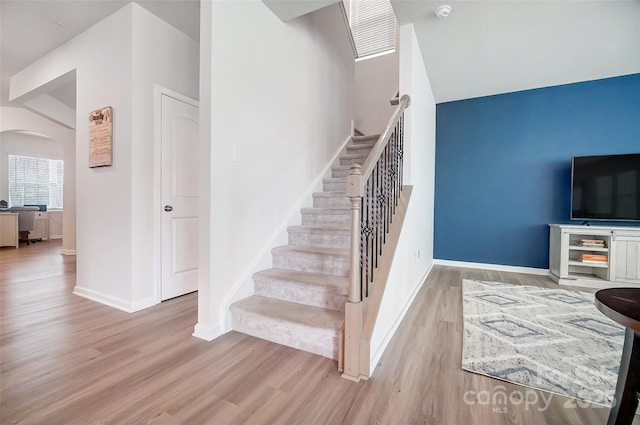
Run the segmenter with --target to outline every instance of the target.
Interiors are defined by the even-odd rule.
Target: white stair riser
[[[279,253],[277,252],[273,254],[273,267],[306,272],[327,274],[335,276],[348,276],[349,268],[349,263],[348,259],[344,259],[312,253],[300,253],[293,255],[290,253]]]
[[[313,329],[300,324],[269,319],[259,315],[243,311],[241,312],[237,311],[232,313],[232,326],[233,330],[276,343],[309,352],[333,359],[337,359],[338,349],[338,335],[336,331],[325,331]]]
[[[256,295],[315,307],[331,309],[338,311],[344,311],[345,304],[347,300],[347,295],[333,293],[324,288],[306,284],[288,281],[274,280],[262,280],[254,279],[254,291]]]
[[[297,232],[289,232],[289,244],[296,246],[321,247],[330,248],[339,248],[348,249],[350,245],[350,234],[311,233]]]
[[[329,182],[323,183],[323,190],[326,192],[341,192],[346,193],[346,181],[341,181],[343,182]]]
[[[345,165],[360,164],[360,165],[364,164],[365,160],[366,160],[366,156],[357,156],[359,157],[349,158],[345,158],[341,157],[340,160],[340,165]]]
[[[317,226],[347,227],[351,226],[351,217],[349,211],[344,214],[328,214],[306,213],[302,212],[302,225]]]
[[[333,196],[325,197],[327,196],[318,197],[314,197],[313,202],[313,208],[350,208],[351,204],[350,199],[345,195],[343,196]]]

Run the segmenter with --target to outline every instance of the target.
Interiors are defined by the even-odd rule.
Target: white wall
[[[0,112],[0,132],[9,132],[19,130],[31,131],[45,135],[63,145],[63,158],[65,166],[64,173],[64,191],[63,238],[62,253],[73,255],[76,251],[76,195],[75,172],[75,131],[62,126],[25,109],[13,107],[1,107]],[[0,192],[3,190],[0,184]]]
[[[405,184],[413,184],[413,191],[378,317],[371,341],[371,366],[375,367],[388,343],[425,279],[433,264],[433,232],[435,149],[435,103],[422,57],[415,35],[413,24],[400,27],[400,93],[411,95],[411,104],[405,113],[405,143],[408,149],[405,158]]]
[[[76,180],[77,186],[77,281],[75,293],[127,311],[134,311],[159,301],[154,298],[154,240],[151,233],[154,220],[154,136],[153,113],[154,84],[158,83],[176,91],[189,89],[189,95],[197,95],[197,42],[183,35],[136,4],[130,3],[113,14],[42,58],[11,79],[11,98],[28,97],[30,92],[58,77],[75,69],[77,86]],[[88,169],[88,113],[104,106],[113,106],[113,166]],[[192,63],[182,63],[187,57]]]
[[[197,100],[199,93],[198,71],[199,59],[199,46],[197,42],[141,7],[134,5],[133,10],[132,68],[133,72],[132,94],[133,126],[131,153],[134,166],[132,173],[132,196],[131,200],[132,220],[132,299],[135,304],[148,305],[160,295],[157,293],[159,274],[153,278],[153,271],[159,268],[159,257],[154,258],[154,254],[159,255],[160,235],[154,236],[156,230],[160,228],[161,201],[160,196],[160,166],[154,167],[156,144],[154,120],[154,83]]]
[[[8,181],[8,155],[15,155],[36,157],[54,159],[63,159],[63,147],[62,143],[49,138],[33,135],[18,133],[10,131],[0,133],[0,198],[9,202]]]
[[[198,320],[195,326],[193,335],[201,338],[210,340],[221,334],[223,330],[223,323],[213,315],[218,313],[213,306],[211,264],[211,231],[213,227],[210,219],[212,207],[212,172],[211,168],[212,136],[212,114],[213,100],[212,89],[213,7],[213,1],[201,1],[200,6],[200,61],[199,84],[199,162],[198,167],[199,201],[198,210],[199,216],[198,265]]]
[[[131,197],[131,177],[133,165],[131,159],[132,128],[131,81],[132,54],[131,39],[133,6],[128,5],[45,56],[15,76],[11,80],[11,95],[16,97],[30,92],[54,79],[75,69],[77,86],[76,153],[76,219],[77,279],[75,292],[127,310],[130,304],[131,266]],[[104,106],[113,106],[113,167],[88,168],[88,113]]]
[[[203,16],[201,23],[206,33],[206,20],[210,20],[212,29],[210,55],[202,69],[213,70],[210,81],[202,84],[201,101],[203,111],[210,109],[211,127],[208,137],[211,141],[210,220],[210,254],[202,260],[210,263],[210,278],[202,284],[199,295],[199,320],[196,335],[206,338],[201,329],[212,331],[211,338],[225,330],[226,299],[242,285],[242,277],[255,259],[271,248],[267,244],[275,230],[279,228],[349,135],[354,103],[354,59],[340,8],[337,4],[283,24],[260,0],[237,2],[215,2],[201,9],[201,13],[208,13],[210,17]],[[234,146],[239,154],[240,162],[233,162]]]
[[[355,62],[356,102],[356,110],[355,127],[367,135],[378,134],[383,131],[395,108],[388,102],[398,93],[399,83],[399,48],[394,53]]]

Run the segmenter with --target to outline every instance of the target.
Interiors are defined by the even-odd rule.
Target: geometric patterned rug
[[[595,307],[593,294],[579,292],[474,280],[463,280],[463,312],[464,322],[462,368],[468,371],[488,376],[509,382],[605,406],[610,406],[614,395],[624,339],[624,328],[601,314]]]

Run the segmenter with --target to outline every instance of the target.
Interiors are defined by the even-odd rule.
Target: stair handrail
[[[368,296],[368,290],[390,226],[396,209],[402,188],[404,137],[404,110],[409,107],[411,100],[409,95],[404,94],[400,98],[397,106],[384,130],[379,137],[363,164],[353,164],[346,180],[346,192],[351,204],[351,232],[348,300],[345,306],[344,350],[342,370],[344,378],[357,381],[368,373],[361,370],[361,357],[363,353],[360,346],[361,342],[364,309],[363,304]]]
[[[358,196],[364,196],[364,184],[369,176],[388,143],[392,134],[396,128],[397,123],[403,116],[404,110],[410,106],[411,100],[409,95],[405,94],[400,99],[399,103],[394,112],[390,120],[384,130],[380,135],[367,158],[362,165],[356,164],[352,165],[350,174],[347,177],[347,197]],[[359,169],[359,173],[353,171]],[[354,175],[357,177],[350,177]]]

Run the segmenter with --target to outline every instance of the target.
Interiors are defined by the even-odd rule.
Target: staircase
[[[350,265],[349,254],[351,217],[350,202],[346,195],[346,177],[353,163],[363,164],[379,136],[354,136],[332,168],[331,177],[323,179],[323,192],[313,193],[313,208],[302,208],[302,225],[288,227],[289,245],[272,248],[273,268],[256,273],[253,277],[255,295],[237,302],[230,306],[233,330],[274,342],[338,360],[338,349],[349,282],[348,277]]]

